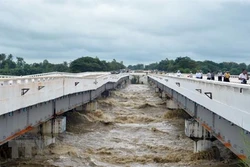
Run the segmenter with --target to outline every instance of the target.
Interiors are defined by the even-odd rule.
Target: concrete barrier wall
[[[127,74],[121,74],[113,75],[105,73],[95,73],[91,75],[88,73],[80,74],[82,73],[71,76],[67,75],[61,76],[57,74],[50,75],[40,76],[36,78],[28,78],[25,76],[22,78],[19,77],[15,78],[0,79],[0,104],[1,108],[0,111],[0,115],[2,115],[16,110],[47,101],[71,94],[90,90],[94,90],[104,85],[109,82],[116,82],[120,79],[129,75]]]

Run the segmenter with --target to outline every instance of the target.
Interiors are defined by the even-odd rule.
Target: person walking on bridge
[[[219,71],[217,75],[218,75],[218,81],[222,81],[222,77],[223,75],[221,71]]]
[[[198,79],[202,79],[202,75],[201,71],[197,71],[196,74],[196,78]]]
[[[241,74],[239,76],[239,81],[240,79],[242,84],[247,84],[247,80],[249,79],[248,74],[246,69],[243,69]]]
[[[211,75],[210,70],[207,74],[207,80],[211,80]]]
[[[215,80],[214,73],[215,72],[211,72],[211,80]]]
[[[230,82],[230,75],[229,71],[226,71],[224,75],[224,82]]]

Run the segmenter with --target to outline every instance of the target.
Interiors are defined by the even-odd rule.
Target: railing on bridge
[[[195,78],[180,77],[168,76],[162,77],[164,76],[151,76],[159,82],[168,86],[178,92],[194,101],[210,110],[223,117],[246,130],[250,131],[250,112],[249,108],[250,96],[250,86],[238,83],[229,83],[216,81],[195,79]]]

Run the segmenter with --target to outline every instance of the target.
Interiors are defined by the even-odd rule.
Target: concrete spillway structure
[[[173,107],[178,107],[183,109],[193,118],[190,120],[186,120],[185,127],[185,134],[194,140],[194,152],[198,152],[206,149],[212,147],[212,142],[215,138],[222,142],[225,146],[231,150],[241,159],[246,163],[250,164],[250,114],[249,106],[250,98],[250,86],[236,83],[226,83],[215,81],[200,80],[191,78],[170,76],[156,75],[150,75],[148,78],[149,82],[155,86],[157,92],[162,92],[169,97],[167,102]]]
[[[20,77],[1,77],[0,82],[0,103],[1,107],[0,112],[0,146],[7,142],[12,149],[12,157],[16,158],[19,156],[17,151],[19,147],[25,147],[25,156],[29,157],[31,154],[31,148],[38,145],[42,147],[54,142],[56,134],[65,131],[66,122],[65,117],[59,116],[63,113],[87,104],[90,109],[94,106],[92,102],[102,94],[108,94],[107,91],[114,89],[120,85],[125,84],[129,78],[128,74],[93,73],[81,73],[77,74],[63,73],[50,73],[46,74],[42,74]],[[39,134],[36,141],[30,139],[30,134]]]

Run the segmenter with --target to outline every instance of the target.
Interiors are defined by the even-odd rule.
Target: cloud
[[[0,2],[0,52],[7,53],[11,53],[15,56],[23,57],[28,62],[41,61],[44,59],[54,62],[70,61],[82,56],[96,56],[101,59],[122,61],[126,64],[148,63],[163,60],[161,59],[170,58],[174,59],[179,56],[188,56],[197,60],[230,61],[250,63],[248,59],[250,51],[249,43],[250,27],[250,0],[192,0],[188,1],[184,0],[136,0],[132,1],[124,0],[52,0],[54,1],[46,0],[4,0]]]

